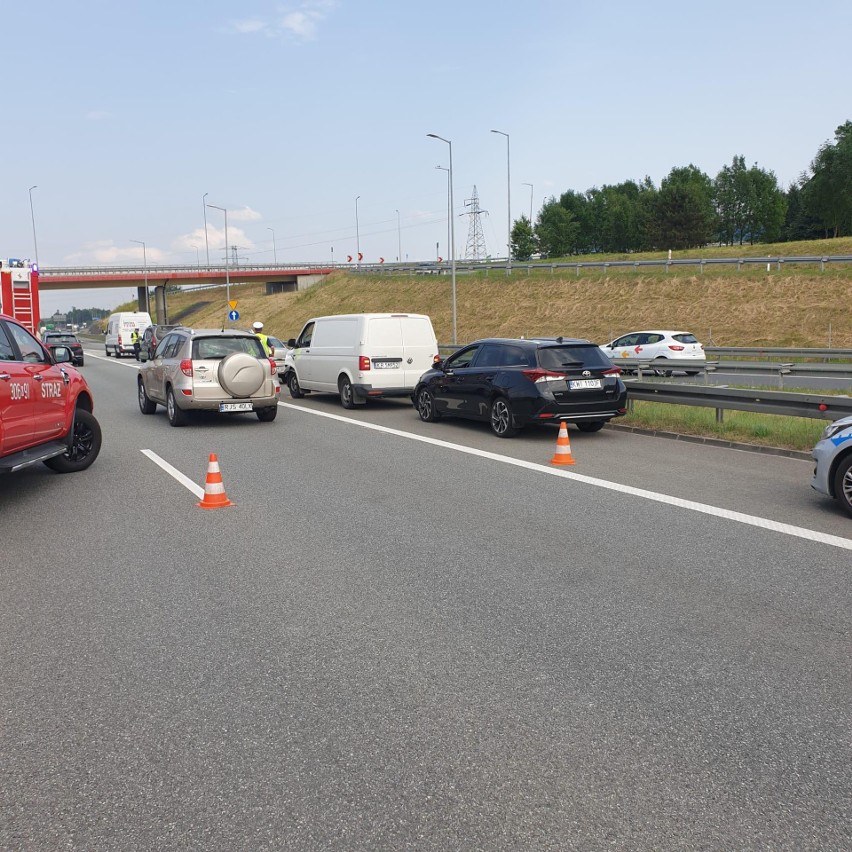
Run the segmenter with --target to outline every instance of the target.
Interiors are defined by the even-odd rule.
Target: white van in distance
[[[430,318],[421,314],[372,313],[329,316],[310,319],[303,328],[298,338],[287,341],[292,350],[287,353],[284,380],[293,398],[300,398],[310,391],[338,393],[343,407],[349,409],[365,403],[367,399],[396,396],[411,396],[421,375],[431,367],[438,356],[438,345]]]
[[[117,357],[134,354],[134,347],[130,337],[135,328],[138,332],[140,339],[145,329],[153,323],[148,312],[120,312],[111,314],[108,320],[105,341],[105,352],[107,357],[113,354]]]

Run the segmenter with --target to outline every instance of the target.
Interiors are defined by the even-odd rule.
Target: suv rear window
[[[192,360],[222,359],[233,353],[242,352],[258,358],[266,358],[265,352],[258,338],[252,337],[218,337],[194,338],[192,346]]]
[[[543,347],[539,348],[538,353],[539,366],[545,369],[557,371],[566,367],[574,367],[581,366],[586,368],[603,369],[608,369],[612,367],[612,363],[595,344],[580,344],[578,345]]]

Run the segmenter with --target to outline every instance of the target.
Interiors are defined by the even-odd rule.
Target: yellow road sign
[[[237,306],[237,301],[235,300],[231,300],[233,301],[229,301],[229,305],[232,310],[235,310]]]

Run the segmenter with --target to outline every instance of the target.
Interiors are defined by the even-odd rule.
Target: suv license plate
[[[374,361],[373,366],[377,369],[394,369],[399,368],[400,362],[396,361]]]
[[[599,389],[602,387],[600,379],[589,379],[587,380],[573,380],[569,381],[569,387],[571,390],[586,389]]]
[[[220,403],[219,408],[219,412],[238,412],[253,411],[253,404],[249,402],[242,402],[240,403]]]

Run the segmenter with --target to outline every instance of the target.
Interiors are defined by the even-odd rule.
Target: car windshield
[[[538,356],[539,364],[543,369],[558,370],[568,367],[604,368],[608,370],[612,365],[608,358],[593,344],[585,344],[581,345],[544,347],[539,349]]]
[[[197,338],[193,340],[192,349],[192,360],[222,359],[233,353],[243,352],[258,358],[266,357],[262,345],[257,337],[212,337],[208,338]]]

